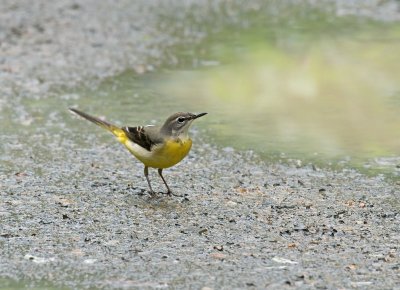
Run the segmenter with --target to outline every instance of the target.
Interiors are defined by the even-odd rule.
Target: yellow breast
[[[190,150],[193,142],[189,138],[185,140],[167,140],[163,145],[154,146],[150,152],[143,148],[138,145],[131,142],[124,142],[124,144],[133,155],[148,167],[157,168],[167,168],[172,166],[178,163],[187,155]]]

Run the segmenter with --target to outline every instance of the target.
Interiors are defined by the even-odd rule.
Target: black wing
[[[123,127],[122,130],[126,133],[128,138],[135,143],[139,145],[149,151],[150,151],[152,146],[159,143],[161,141],[155,140],[144,130],[146,129],[142,126],[137,126],[139,127]]]

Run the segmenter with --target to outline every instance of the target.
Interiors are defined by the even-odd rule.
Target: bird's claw
[[[151,200],[152,199],[157,197],[157,193],[153,191],[149,191],[150,195]]]
[[[171,191],[168,191],[166,192],[159,192],[159,194],[161,194],[171,196],[179,197],[183,197],[184,196],[175,194]]]

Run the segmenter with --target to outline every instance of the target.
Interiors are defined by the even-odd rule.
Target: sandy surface
[[[141,74],[162,65],[176,65],[180,59],[169,49],[180,43],[195,43],[210,32],[200,30],[203,23],[240,23],[241,13],[258,7],[257,1],[242,6],[233,1],[167,1],[124,1],[0,1],[1,26],[0,33],[0,112],[12,112],[0,117],[3,124],[14,125],[16,129],[2,132],[0,179],[0,288],[21,287],[25,285],[76,288],[124,288],[147,289],[157,288],[188,289],[287,289],[291,288],[314,289],[400,289],[400,264],[399,255],[400,233],[400,187],[377,177],[366,177],[354,171],[333,172],[306,166],[292,166],[263,163],[255,154],[207,145],[199,135],[195,135],[195,145],[189,157],[178,166],[164,172],[175,193],[185,194],[186,198],[164,197],[149,200],[141,164],[127,161],[129,154],[111,140],[94,148],[90,146],[96,135],[82,136],[85,146],[62,135],[52,137],[52,143],[38,144],[45,132],[38,129],[33,136],[20,136],[18,124],[31,127],[26,99],[57,98],[52,88],[99,80],[130,68]],[[155,172],[151,172],[154,187],[164,189]],[[184,24],[194,19],[196,24],[188,30]]]

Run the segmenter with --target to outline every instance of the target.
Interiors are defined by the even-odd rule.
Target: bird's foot
[[[184,196],[175,194],[171,191],[168,191],[166,192],[159,192],[159,194],[164,194],[165,195],[178,197],[182,197]]]
[[[151,200],[152,199],[157,198],[157,193],[155,191],[151,190],[149,191],[150,195]]]

